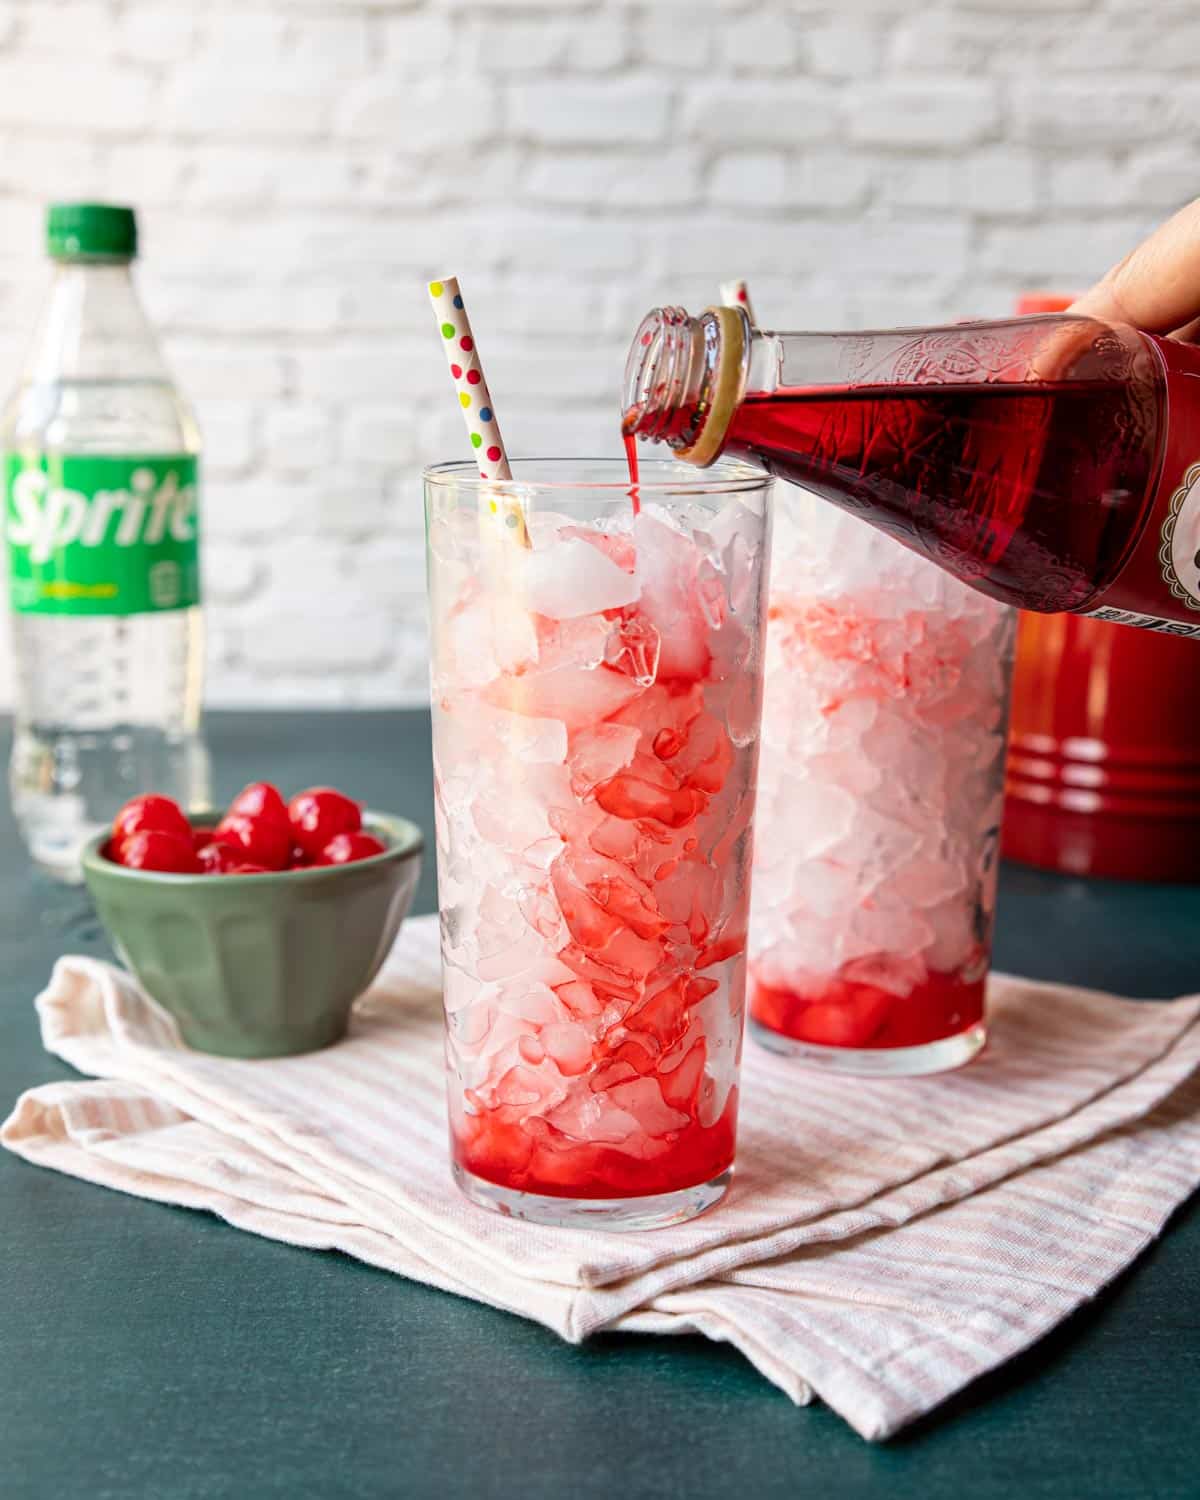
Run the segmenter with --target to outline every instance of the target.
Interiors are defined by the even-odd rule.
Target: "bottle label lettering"
[[[11,607],[14,612],[67,615],[129,615],[187,608],[200,601],[196,456],[188,454],[145,457],[75,456],[40,453],[9,453],[5,459],[5,522]]]
[[[1079,612],[1090,617],[1114,623],[1132,625],[1160,633],[1186,637],[1200,637],[1200,623],[1192,624],[1181,621],[1166,619],[1110,606],[1102,606],[1097,608],[1087,609]]]

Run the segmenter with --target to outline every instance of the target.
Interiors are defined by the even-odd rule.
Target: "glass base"
[[[759,1044],[776,1053],[789,1056],[826,1071],[852,1075],[883,1077],[904,1077],[939,1073],[961,1067],[977,1056],[984,1047],[987,1037],[986,1026],[982,1021],[954,1036],[916,1046],[868,1049],[820,1045],[785,1036],[750,1019],[749,1032]]]
[[[82,868],[78,858],[60,863],[53,863],[35,858],[34,863],[39,872],[57,884],[76,887],[82,885],[84,880]]]
[[[528,1222],[563,1228],[633,1231],[661,1228],[688,1221],[720,1202],[732,1178],[732,1167],[708,1182],[669,1193],[637,1197],[609,1199],[578,1199],[523,1192],[499,1186],[473,1174],[454,1162],[451,1167],[458,1187],[469,1200],[481,1207]]]
[[[39,829],[22,828],[22,833],[26,836],[29,855],[35,867],[43,874],[58,883],[68,885],[80,885],[84,881],[81,859],[84,846],[93,835],[104,830],[105,824],[81,824],[62,837],[56,837]]]

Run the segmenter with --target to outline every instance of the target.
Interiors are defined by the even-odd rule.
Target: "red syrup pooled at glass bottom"
[[[1006,603],[1042,612],[1076,611],[1183,635],[1200,634],[1200,349],[1124,327],[1066,315],[852,335],[761,332],[733,309],[712,309],[696,319],[677,309],[658,309],[646,317],[631,346],[626,371],[623,432],[665,442],[684,460],[705,465],[724,453],[812,490],[936,562],[972,586]]]
[[[874,984],[853,977],[854,963],[845,965],[818,988],[802,992],[785,987],[767,985],[751,968],[749,1012],[753,1020],[777,1033],[816,1045],[868,1049],[920,1046],[955,1036],[982,1022],[987,969],[972,980],[957,974],[932,971],[906,994],[893,994]]]

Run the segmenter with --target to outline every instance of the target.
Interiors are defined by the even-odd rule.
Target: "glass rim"
[[[587,491],[617,494],[631,489],[625,457],[609,456],[535,456],[510,460],[514,471],[525,465],[579,465],[613,466],[620,471],[613,479],[524,479],[519,477],[503,480],[483,477],[472,460],[452,460],[426,466],[421,473],[424,484],[500,493]],[[775,476],[737,460],[719,459],[708,468],[694,470],[696,478],[680,477],[677,472],[669,479],[652,477],[652,471],[680,467],[679,459],[644,458],[639,454],[638,492],[643,496],[732,494],[749,493],[770,488]]]

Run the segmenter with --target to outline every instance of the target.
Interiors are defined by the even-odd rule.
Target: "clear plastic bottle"
[[[27,360],[3,418],[8,573],[16,690],[10,783],[16,820],[35,862],[59,880],[78,880],[81,845],[134,793],[156,790],[194,808],[208,802],[208,761],[200,730],[203,648],[199,582],[197,492],[200,439],[193,415],[171,381],[129,273],[136,251],[136,223],[131,209],[91,204],[57,204],[47,214],[47,249],[56,269]]]

